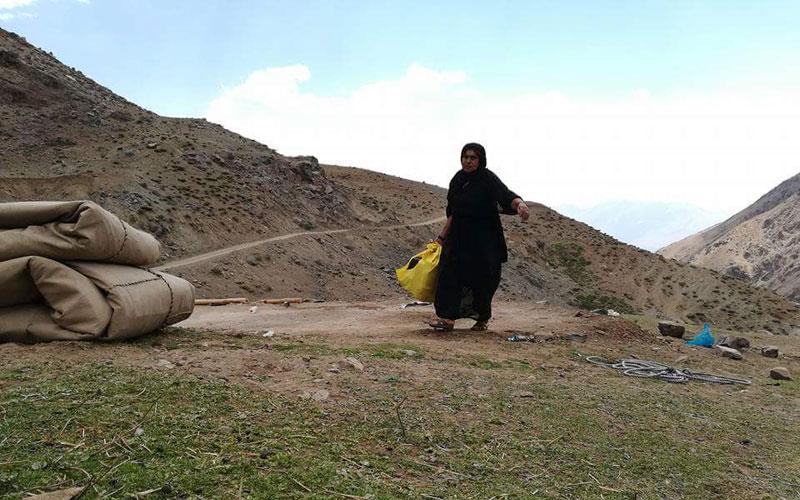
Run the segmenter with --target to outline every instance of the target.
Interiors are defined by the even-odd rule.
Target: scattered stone
[[[563,336],[563,338],[569,341],[580,342],[585,342],[587,339],[587,335],[584,333],[576,332],[572,332]]]
[[[746,348],[750,347],[750,342],[747,338],[743,337],[732,336],[728,336],[720,339],[719,345],[729,347],[735,349],[739,349]]]
[[[791,375],[787,368],[783,367],[775,367],[770,370],[769,377],[775,380],[789,380],[789,381],[793,380]]]
[[[143,435],[145,431],[144,430],[143,428],[139,427],[138,427],[135,429],[134,436],[138,437]]]
[[[314,401],[321,402],[325,401],[329,398],[330,394],[328,390],[322,389],[312,391],[305,391],[299,396],[303,399],[313,399]]]
[[[522,391],[517,394],[517,397],[524,398],[532,398],[536,397],[535,393],[534,393],[530,391]]]
[[[674,322],[668,321],[658,321],[658,329],[661,335],[676,338],[683,338],[685,331],[685,326],[679,324]]]
[[[272,338],[274,335],[274,331],[272,330],[264,330],[262,334],[262,337],[268,338]]]
[[[175,368],[175,365],[169,361],[165,359],[159,359],[157,363],[157,368],[171,369]]]
[[[685,355],[678,357],[675,361],[676,364],[685,362],[686,361],[689,359],[689,356]]]
[[[736,360],[741,360],[743,357],[740,351],[733,348],[727,347],[719,344],[714,346],[715,349],[719,351],[722,355],[724,357]]]
[[[257,306],[252,306],[249,308],[249,312],[254,314],[255,313],[257,312],[258,308]]]
[[[312,395],[312,399],[316,401],[321,402],[326,400],[329,399],[330,394],[328,390],[322,389],[315,391]]]
[[[147,144],[147,148],[149,149],[153,149],[157,147],[159,143],[151,142]]]
[[[330,367],[328,370],[328,372],[333,373],[340,373],[340,369],[337,367]]]
[[[774,346],[764,346],[761,350],[761,354],[766,357],[773,358],[777,358],[779,355],[779,351],[778,347]]]
[[[344,362],[351,367],[360,372],[364,372],[364,365],[357,359],[353,357],[348,357],[344,359]]]
[[[408,349],[404,350],[401,350],[402,353],[407,356],[412,357],[416,356],[417,354],[417,352],[413,350],[409,350]]]

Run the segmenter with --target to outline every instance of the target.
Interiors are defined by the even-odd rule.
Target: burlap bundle
[[[26,256],[40,256],[58,260],[81,260],[145,266],[155,263],[160,253],[160,245],[152,235],[134,228],[116,216],[91,201],[74,201],[58,202],[36,201],[4,203],[0,204],[0,261]]]
[[[0,342],[30,342],[54,340],[108,340],[134,337],[189,318],[194,306],[194,287],[187,281],[171,275],[133,266],[152,264],[158,259],[159,245],[154,237],[129,225],[91,201],[70,202],[24,202],[0,204]]]

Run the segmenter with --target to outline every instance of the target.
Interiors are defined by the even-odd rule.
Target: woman
[[[507,249],[499,214],[517,214],[525,221],[529,216],[529,209],[523,200],[507,188],[497,176],[486,168],[486,150],[478,143],[469,143],[462,148],[461,157],[462,168],[451,180],[447,196],[446,223],[436,241],[443,245],[435,304],[437,317],[429,325],[440,332],[453,330],[455,319],[470,318],[477,320],[472,330],[485,331],[491,315],[491,301],[500,281],[502,263],[507,261]]]

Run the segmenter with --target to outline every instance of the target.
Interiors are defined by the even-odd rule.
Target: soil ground
[[[751,335],[753,346],[742,361],[725,360],[711,350],[684,346],[681,341],[657,336],[654,319],[643,317],[613,318],[545,304],[497,302],[490,332],[471,332],[469,321],[458,322],[456,332],[436,333],[423,325],[433,312],[431,306],[402,308],[399,301],[376,302],[276,305],[201,307],[182,325],[126,343],[57,342],[30,346],[0,344],[0,457],[0,495],[19,498],[28,493],[88,485],[88,497],[128,498],[144,493],[151,498],[291,497],[338,498],[601,498],[794,498],[800,495],[800,383],[769,381],[766,373],[776,364],[800,373],[794,337]],[[752,385],[675,384],[626,377],[583,360],[589,353],[616,359],[632,355],[702,371],[751,378]],[[756,348],[767,343],[781,347],[781,359],[763,358]],[[512,333],[540,335],[538,342],[508,342]],[[586,333],[586,342],[567,341],[559,336],[573,332]]]

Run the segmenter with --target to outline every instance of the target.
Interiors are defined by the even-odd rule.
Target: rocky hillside
[[[670,245],[658,251],[665,257],[707,268],[744,280],[754,285],[764,287],[795,300],[800,300],[800,219],[800,173],[783,182],[747,208],[725,221]]]
[[[349,229],[335,234],[307,234],[248,248],[171,270],[194,282],[201,296],[246,296],[252,298],[301,296],[333,300],[366,300],[390,296],[405,300],[392,272],[440,230],[440,223],[415,227],[404,225],[443,216],[445,189],[355,168],[321,165],[312,157],[284,157],[272,149],[200,119],[165,118],[133,105],[14,34],[0,31],[0,201],[91,198],[135,224],[156,234],[166,246],[162,264],[242,243],[299,232]],[[513,218],[505,218],[510,254],[499,296],[510,300],[545,301],[589,307],[611,306],[623,311],[641,311],[694,322],[707,320],[724,327],[789,333],[800,325],[798,311],[786,299],[715,272],[681,264],[625,244],[543,206],[532,203],[532,219],[526,225]]]

